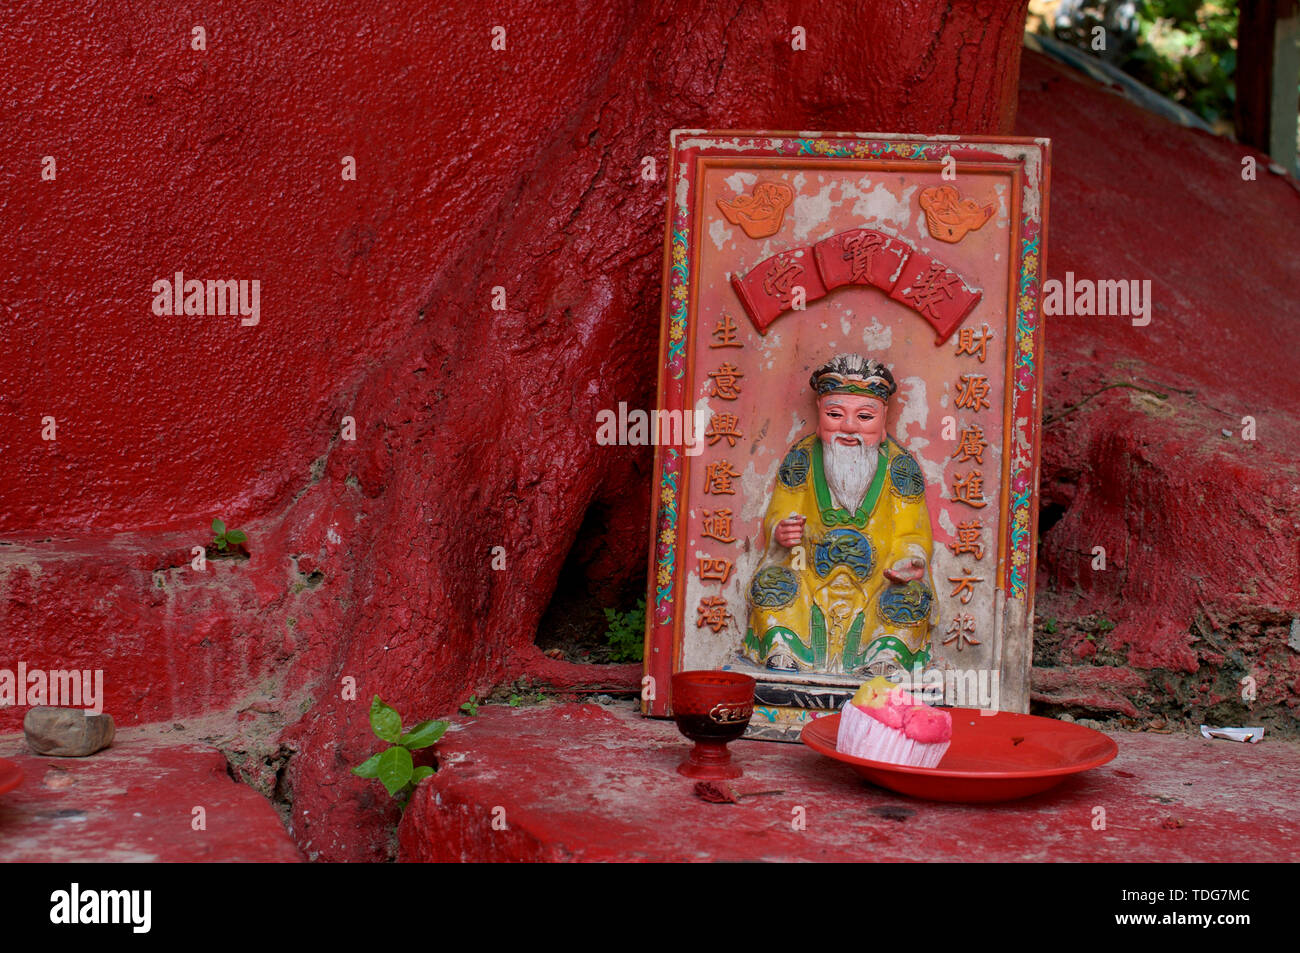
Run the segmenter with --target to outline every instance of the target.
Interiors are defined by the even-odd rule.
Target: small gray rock
[[[63,757],[85,757],[110,746],[115,736],[115,726],[111,715],[103,714],[97,715],[73,708],[47,707],[33,707],[26,714],[23,725],[27,743],[36,754]]]

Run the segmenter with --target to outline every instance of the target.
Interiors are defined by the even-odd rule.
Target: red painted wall
[[[1048,279],[1137,279],[1151,281],[1151,323],[1139,327],[1123,316],[1062,315],[1046,318],[1046,395],[1041,500],[1059,518],[1041,535],[1038,614],[1061,622],[1090,616],[1115,625],[1110,632],[1072,633],[1052,652],[1040,627],[1033,698],[1087,712],[1135,716],[1139,725],[1164,717],[1217,724],[1263,724],[1294,733],[1300,708],[1300,653],[1288,644],[1300,610],[1300,555],[1297,551],[1300,424],[1297,419],[1300,306],[1300,190],[1295,179],[1269,171],[1268,159],[1227,140],[1173,125],[1036,57],[1025,57],[1018,132],[1050,135],[1054,143]],[[1094,570],[1096,547],[1105,549],[1106,569]]]
[[[929,50],[938,18],[920,3],[889,12],[822,11],[798,4],[736,13],[731,3],[530,5],[293,3],[222,3],[179,13],[168,3],[93,3],[7,7],[0,15],[6,92],[3,224],[10,238],[2,297],[0,531],[29,534],[203,527],[217,514],[237,523],[281,506],[308,484],[310,462],[326,453],[368,367],[406,342],[421,314],[492,341],[487,288],[521,281],[516,264],[484,258],[495,234],[523,214],[527,229],[556,233],[576,210],[559,204],[514,210],[521,184],[542,174],[559,184],[588,172],[583,146],[615,62],[659,87],[626,97],[629,108],[663,98],[657,116],[607,114],[603,134],[621,138],[620,163],[664,152],[670,126],[711,117],[746,126],[766,121],[892,127],[906,102],[910,129],[938,128],[959,118],[988,129],[1010,117],[1007,74],[1019,54],[991,29],[985,46],[1005,69],[958,88],[954,49]],[[155,317],[151,284],[180,270],[190,278],[260,280],[261,322],[247,328],[228,317]],[[662,189],[638,186],[632,165],[601,169],[651,215]],[[787,21],[811,31],[807,53],[791,52]],[[643,47],[655,19],[662,23],[652,71]],[[343,155],[357,159],[357,181],[341,180]],[[506,27],[506,51],[491,50],[492,26]],[[56,417],[57,441],[41,440],[41,420]],[[993,21],[1013,19],[1018,2],[1001,2]],[[195,25],[206,30],[206,52],[190,48]],[[439,274],[457,290],[429,300]],[[54,182],[39,177],[46,154],[57,162]],[[545,298],[517,304],[543,318]],[[889,46],[905,37],[914,47],[898,56]],[[871,69],[888,52],[898,68]]]

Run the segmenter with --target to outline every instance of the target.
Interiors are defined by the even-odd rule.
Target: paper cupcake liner
[[[881,762],[929,768],[937,766],[950,746],[950,741],[931,743],[921,743],[907,737],[903,731],[888,726],[861,711],[849,700],[842,706],[837,741],[837,750],[855,757]]]

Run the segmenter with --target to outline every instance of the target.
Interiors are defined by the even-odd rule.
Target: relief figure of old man
[[[748,588],[749,617],[741,655],[772,672],[884,675],[930,663],[930,629],[938,620],[931,571],[933,541],[923,475],[915,457],[886,433],[886,410],[897,389],[893,374],[880,362],[855,354],[840,354],[814,371],[810,380],[816,403],[817,429],[791,445],[780,466],[763,524],[765,552]]]

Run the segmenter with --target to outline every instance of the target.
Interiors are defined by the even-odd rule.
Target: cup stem
[[[742,769],[733,763],[725,742],[715,741],[697,741],[691,750],[687,760],[678,766],[678,772],[689,777],[708,780],[721,780],[737,778],[743,775]]]

